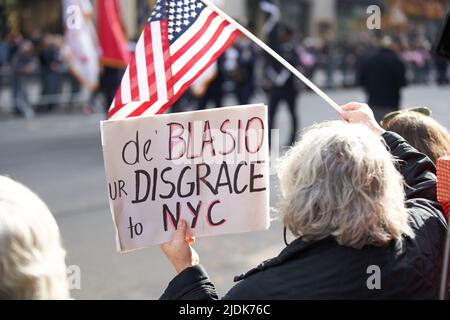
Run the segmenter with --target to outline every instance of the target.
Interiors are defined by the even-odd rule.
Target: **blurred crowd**
[[[432,54],[430,40],[419,34],[389,35],[389,41],[384,41],[374,33],[363,32],[349,40],[333,41],[324,41],[318,38],[303,37],[287,26],[279,24],[266,37],[266,42],[314,82],[326,89],[354,87],[362,84],[359,77],[363,63],[381,47],[387,47],[395,53],[405,67],[405,83],[428,84],[435,82],[441,85],[448,83],[448,62]],[[61,106],[68,105],[82,107],[83,112],[92,112],[98,95],[89,96],[86,101],[80,100],[80,83],[70,73],[66,62],[63,36],[56,34],[43,34],[36,31],[27,36],[16,33],[5,34],[0,39],[0,82],[1,88],[12,91],[12,112],[19,116],[32,117],[35,112],[50,112]],[[237,103],[242,104],[249,103],[254,95],[264,92],[273,113],[277,108],[278,103],[285,100],[293,116],[295,114],[296,98],[303,87],[292,75],[272,58],[264,54],[260,48],[247,38],[242,36],[233,45],[204,76],[200,78],[174,107],[174,111],[184,110],[180,106],[193,105],[203,110],[211,100],[216,107],[223,105],[223,101],[226,96],[234,96]],[[108,106],[115,93],[115,87],[107,86],[106,90],[101,90],[102,106]],[[30,99],[30,91],[33,84],[38,97],[34,99]],[[120,81],[113,81],[116,86]]]
[[[75,105],[80,102],[79,95],[81,88],[80,83],[69,71],[65,51],[64,36],[57,34],[42,34],[37,31],[25,37],[19,33],[10,33],[0,37],[0,88],[11,89],[12,109],[14,115],[30,118],[37,112],[51,112],[64,105]],[[35,86],[38,91],[38,99],[32,99],[31,94]]]

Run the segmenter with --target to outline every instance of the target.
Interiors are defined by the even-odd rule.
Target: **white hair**
[[[367,245],[382,246],[405,235],[412,235],[412,231],[408,223],[408,217],[404,202],[405,197],[403,176],[395,169],[394,160],[379,137],[373,133],[365,126],[345,123],[340,121],[333,121],[315,125],[306,130],[301,140],[287,152],[280,162],[278,173],[282,194],[279,207],[285,224],[294,235],[303,237],[304,241],[317,241],[332,235],[340,245],[357,248],[361,248]]]
[[[0,299],[69,299],[69,293],[65,261],[65,252],[62,246],[59,230],[55,220],[47,207],[40,198],[24,186],[6,177],[0,176]]]

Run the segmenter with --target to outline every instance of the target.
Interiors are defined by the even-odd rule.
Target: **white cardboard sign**
[[[110,208],[116,228],[117,250],[122,252],[171,241],[179,219],[185,219],[195,237],[268,229],[269,225],[269,168],[268,143],[267,107],[263,105],[249,105],[201,111],[151,116],[101,122],[102,143]]]

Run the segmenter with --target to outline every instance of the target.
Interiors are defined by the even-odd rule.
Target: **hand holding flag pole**
[[[204,4],[221,16],[222,18],[226,20],[243,34],[249,38],[279,62],[298,78],[303,82],[309,87],[332,107],[336,110],[336,112],[340,115],[341,113],[339,105],[326,94],[318,87],[299,71],[276,52],[261,40],[240,24],[228,15],[217,6],[209,0],[201,0]]]

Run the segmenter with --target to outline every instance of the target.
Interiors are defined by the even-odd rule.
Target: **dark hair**
[[[446,128],[430,117],[413,111],[405,111],[400,114],[385,124],[383,129],[397,133],[405,139],[414,147],[421,152],[426,154],[435,164],[438,158],[450,152],[450,135]]]
[[[281,36],[292,36],[294,35],[294,31],[289,25],[285,24],[279,24],[278,29],[280,31],[278,31]]]

